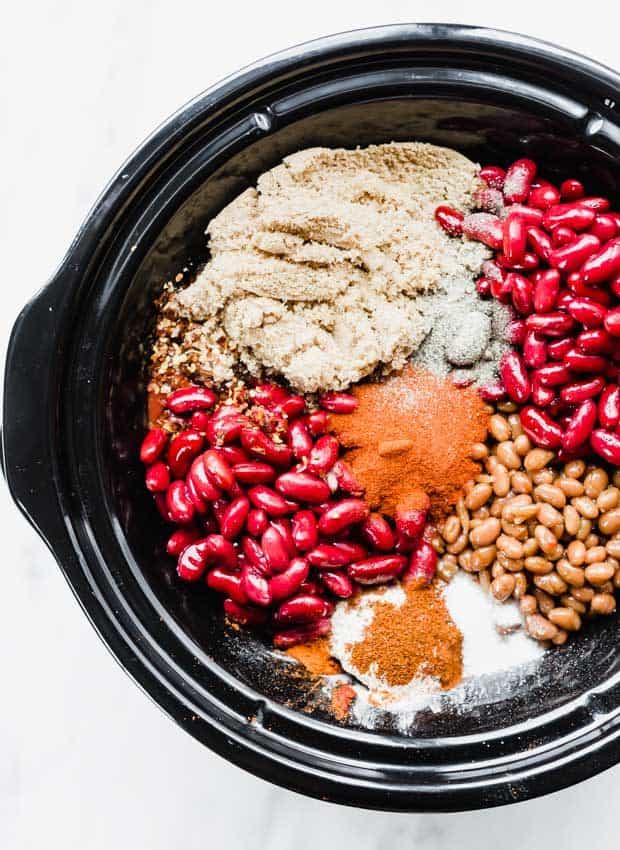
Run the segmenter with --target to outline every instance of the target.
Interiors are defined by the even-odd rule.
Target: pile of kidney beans
[[[620,465],[620,270],[620,213],[611,211],[607,197],[587,197],[581,181],[567,178],[559,187],[537,177],[537,166],[531,159],[519,159],[505,170],[497,166],[482,167],[480,175],[486,186],[478,191],[474,201],[482,211],[463,216],[459,211],[442,205],[436,209],[436,220],[451,236],[463,235],[483,243],[494,251],[494,259],[485,263],[476,285],[481,297],[491,296],[513,307],[516,315],[508,327],[509,340],[515,349],[505,354],[500,364],[500,382],[480,388],[484,399],[495,402],[508,397],[522,407],[520,414],[524,431],[537,446],[557,450],[561,460],[585,456],[592,451],[614,465]]]
[[[140,458],[146,466],[146,483],[164,520],[179,527],[168,537],[167,552],[177,558],[178,577],[190,582],[205,581],[211,589],[225,595],[224,610],[230,619],[245,625],[269,625],[275,646],[283,648],[329,633],[333,600],[351,597],[357,585],[372,585],[400,577],[426,585],[435,573],[437,557],[427,538],[427,508],[397,510],[394,527],[381,515],[371,513],[361,487],[341,457],[341,446],[329,431],[329,412],[350,413],[357,407],[355,397],[342,393],[328,393],[320,398],[321,409],[309,413],[305,400],[272,383],[251,390],[242,404],[218,403],[216,395],[206,387],[192,386],[176,390],[167,397],[167,408],[179,430],[173,434],[162,428],[152,428],[141,443]]]

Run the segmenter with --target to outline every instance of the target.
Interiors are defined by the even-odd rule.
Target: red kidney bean
[[[306,556],[311,565],[318,569],[330,569],[339,568],[350,563],[351,559],[348,552],[339,548],[333,544],[321,543],[317,546],[308,552]]]
[[[531,383],[525,365],[521,356],[517,352],[511,351],[505,353],[501,358],[499,370],[502,382],[510,398],[517,403],[522,404],[526,402],[530,395],[531,389]]]
[[[498,166],[492,165],[482,167],[479,173],[479,177],[490,187],[496,189],[501,190],[503,187],[506,174],[505,170]]]
[[[323,409],[332,413],[343,414],[348,414],[353,412],[358,406],[358,401],[356,397],[350,394],[339,392],[329,392],[322,394],[319,398],[319,404]]]
[[[349,499],[343,499],[336,503],[323,513],[318,522],[318,528],[320,533],[326,535],[334,535],[354,524],[365,521],[369,514],[369,508],[367,503],[361,499],[351,498]]]
[[[598,418],[602,427],[606,429],[615,429],[620,423],[620,387],[617,385],[609,385],[603,391],[600,397],[598,405]]]
[[[615,219],[612,215],[604,214],[597,215],[589,232],[596,236],[604,243],[615,237],[617,235],[618,227]]]
[[[274,490],[264,485],[256,485],[248,490],[248,496],[253,505],[258,508],[262,508],[270,516],[284,516],[291,512],[291,508],[285,499],[278,493]]]
[[[285,570],[288,566],[291,558],[283,537],[279,530],[271,524],[264,532],[261,538],[261,547],[269,563],[270,568],[277,572]]]
[[[560,292],[556,301],[555,310],[561,312],[567,312],[569,304],[571,303],[575,296],[573,293],[566,290],[560,291]]]
[[[337,483],[338,489],[353,496],[361,496],[364,492],[364,488],[357,479],[347,463],[339,459],[333,466],[330,474],[334,475]]]
[[[368,556],[368,551],[362,544],[346,540],[340,540],[330,544],[348,556],[349,560],[349,563],[355,561],[360,560]]]
[[[566,368],[574,372],[600,373],[605,371],[608,364],[607,359],[598,355],[589,354],[585,354],[577,350],[573,349],[565,355],[563,362]]]
[[[504,337],[506,341],[513,345],[522,345],[525,339],[526,331],[525,322],[521,319],[517,319],[515,320],[511,320],[506,326]]]
[[[535,373],[532,376],[532,399],[535,404],[540,407],[547,407],[555,398],[555,393],[553,389],[549,387],[545,387],[538,379]]]
[[[608,354],[612,353],[613,347],[612,341],[607,331],[601,328],[584,331],[577,336],[576,343],[579,350],[589,354]]]
[[[562,198],[567,201],[573,201],[582,198],[585,194],[585,190],[582,183],[576,179],[572,178],[563,181],[560,187],[560,193]]]
[[[503,241],[503,225],[499,217],[490,213],[482,212],[469,214],[463,219],[462,228],[463,234],[469,238],[480,242],[495,250],[501,248]]]
[[[541,272],[535,284],[533,298],[533,304],[535,312],[540,313],[549,313],[554,309],[560,288],[560,273],[554,269],[550,269]]]
[[[620,298],[620,275],[617,275],[611,282],[610,280],[609,286],[614,295],[618,298]]]
[[[556,337],[561,337],[571,332],[575,326],[574,320],[571,316],[561,312],[553,312],[545,314],[533,314],[527,317],[526,322],[526,327],[530,330],[534,331],[543,336]]]
[[[554,247],[550,236],[541,229],[537,227],[529,227],[527,230],[527,241],[538,257],[546,262],[550,254]]]
[[[248,533],[254,537],[258,537],[265,531],[268,526],[269,522],[266,512],[261,509],[251,509],[248,514],[246,525]]]
[[[172,482],[166,493],[166,504],[169,515],[172,521],[181,525],[190,523],[193,519],[195,514],[195,508],[187,489],[186,481],[180,480]]]
[[[568,404],[577,404],[589,398],[596,397],[605,388],[605,381],[601,376],[594,378],[565,385],[560,392],[560,396],[562,401]]]
[[[206,436],[210,443],[218,446],[236,441],[239,437],[242,429],[247,423],[247,419],[234,409],[230,409],[225,415],[218,412],[211,417],[206,429]]]
[[[547,347],[545,341],[541,338],[537,336],[534,332],[530,331],[526,335],[523,345],[523,360],[528,367],[535,369],[542,367],[546,363],[547,357]]]
[[[200,433],[190,430],[177,433],[172,439],[168,449],[167,458],[171,473],[174,478],[184,478],[188,471],[193,460],[201,450],[204,444],[204,438]]]
[[[535,374],[537,379],[543,386],[550,387],[555,387],[563,385],[569,381],[571,376],[568,368],[562,363],[551,363],[537,370]]]
[[[306,403],[302,396],[296,395],[288,397],[285,401],[278,405],[277,405],[275,409],[278,414],[283,415],[289,420],[291,420],[303,414],[306,409]]]
[[[168,434],[163,428],[155,428],[148,431],[142,442],[140,449],[140,458],[141,462],[147,465],[153,464],[159,459],[165,448],[168,442]]]
[[[351,597],[354,591],[353,584],[347,575],[342,572],[325,571],[320,574],[320,580],[327,590],[335,596],[342,599]]]
[[[215,484],[207,472],[202,454],[194,460],[189,471],[188,476],[191,480],[199,496],[207,501],[212,502],[216,501],[221,498],[222,492]]]
[[[481,298],[487,298],[491,293],[491,280],[485,277],[481,277],[476,280],[475,285],[476,291]]]
[[[241,573],[241,586],[248,598],[249,602],[262,607],[266,607],[271,604],[272,599],[269,581],[261,569],[248,562],[243,567]]]
[[[565,451],[571,452],[577,449],[588,440],[597,420],[597,405],[591,398],[582,403],[570,418],[565,428],[562,438],[562,446]]]
[[[299,592],[305,594],[322,596],[322,588],[317,581],[311,579],[307,579],[302,582],[299,589]]]
[[[610,203],[609,199],[602,197],[582,197],[577,202],[579,205],[595,211],[596,212],[603,213],[608,211],[610,207]]]
[[[290,424],[288,430],[288,445],[292,452],[293,456],[299,459],[308,456],[313,447],[313,443],[306,425],[301,419],[297,419]]]
[[[592,432],[590,439],[590,444],[593,450],[602,458],[616,466],[620,466],[620,435],[603,429],[597,429]]]
[[[215,449],[208,449],[202,456],[203,464],[208,475],[215,485],[222,490],[229,490],[233,487],[235,480],[231,467],[223,457]]]
[[[256,461],[249,461],[236,464],[232,467],[233,476],[240,482],[246,484],[262,484],[272,482],[276,477],[276,472],[272,466],[264,462]]]
[[[275,486],[278,491],[285,497],[314,504],[319,504],[325,501],[329,498],[331,492],[328,485],[324,481],[312,474],[305,472],[288,472],[281,475],[276,479]]]
[[[597,328],[603,324],[607,311],[605,307],[592,299],[581,297],[575,297],[568,306],[568,312],[581,324],[587,329]]]
[[[216,448],[215,451],[222,456],[231,467],[237,464],[243,464],[249,462],[249,456],[241,447],[234,445],[224,445]]]
[[[561,247],[574,241],[576,237],[576,232],[571,228],[565,225],[557,225],[552,231],[551,239],[553,248]]]
[[[529,205],[538,209],[544,210],[559,203],[561,198],[560,193],[556,187],[546,181],[537,181],[537,185],[531,189],[527,201]]]
[[[319,475],[324,475],[331,469],[338,458],[339,452],[339,443],[332,435],[324,435],[317,440],[310,453],[307,467],[309,472]]]
[[[270,564],[266,555],[259,544],[252,537],[244,536],[241,542],[243,553],[248,562],[267,575],[271,572]]]
[[[151,492],[165,492],[170,484],[170,474],[167,466],[163,461],[159,460],[148,466],[146,471],[145,480],[147,490]]]
[[[293,517],[291,529],[292,537],[296,547],[300,550],[305,551],[312,549],[316,546],[318,539],[318,531],[316,518],[311,510],[298,511]]]
[[[153,499],[156,507],[160,515],[164,521],[168,522],[172,522],[170,515],[167,508],[166,494],[162,493],[153,493]]]
[[[507,394],[504,385],[498,382],[486,382],[488,383],[478,386],[478,394],[482,400],[489,402],[499,401],[505,399]]]
[[[569,272],[574,271],[582,266],[588,258],[597,251],[600,246],[600,241],[596,236],[586,233],[578,236],[574,242],[559,248],[553,250],[549,256],[549,264],[553,267],[565,272]]]
[[[182,527],[173,532],[167,542],[166,551],[170,556],[178,557],[185,548],[200,538],[200,532],[195,527]]]
[[[297,557],[299,553],[292,534],[292,522],[289,518],[281,519],[276,518],[271,520],[271,525],[276,528],[282,537],[285,546],[290,558]]]
[[[510,282],[506,277],[500,280],[491,279],[490,284],[490,292],[492,297],[504,304],[510,303],[511,299],[511,289]]]
[[[298,557],[291,560],[287,568],[269,580],[269,586],[273,602],[278,602],[290,597],[298,592],[300,587],[307,578],[310,570],[309,564],[305,558]]]
[[[206,434],[209,423],[211,419],[211,415],[204,410],[197,410],[191,415],[190,422],[192,429],[206,436]]]
[[[361,584],[365,585],[369,585],[387,582],[395,578],[402,573],[407,565],[407,558],[403,555],[386,555],[388,554],[370,557],[352,564],[347,567],[347,573],[349,577]]]
[[[524,316],[528,315],[533,311],[532,290],[532,286],[529,280],[519,274],[511,271],[507,276],[506,280],[506,284],[510,286],[512,301],[517,312]]]
[[[305,419],[310,434],[315,437],[321,435],[327,431],[329,424],[329,416],[327,412],[323,410],[317,410],[307,415],[306,420]]]
[[[474,205],[481,210],[497,214],[503,213],[504,207],[504,199],[502,194],[499,190],[486,186],[478,189],[474,192],[473,197]]]
[[[231,598],[224,599],[223,607],[227,617],[242,625],[246,625],[255,626],[262,625],[267,621],[268,613],[263,609],[241,605]]]
[[[558,424],[553,421],[550,416],[543,411],[533,407],[528,406],[523,409],[520,414],[522,427],[529,438],[537,445],[543,448],[556,449],[561,445],[562,439],[562,431]]]
[[[515,271],[531,272],[535,270],[539,267],[540,263],[538,256],[534,253],[526,252],[520,263],[511,263],[503,253],[496,254],[496,260],[503,268]]]
[[[189,474],[186,479],[187,491],[197,513],[205,516],[209,511],[209,504],[200,494],[197,489],[193,479]]]
[[[403,582],[408,583],[412,583],[417,587],[424,587],[430,585],[435,575],[437,566],[437,554],[431,545],[427,541],[421,540],[411,554],[408,567],[402,577]]]
[[[209,562],[215,565],[231,570],[237,569],[238,565],[238,554],[232,542],[228,540],[221,534],[210,534],[206,541],[206,546],[209,556]]]
[[[580,206],[576,203],[564,203],[549,208],[545,213],[543,219],[543,225],[547,230],[552,231],[555,227],[562,226],[567,227],[574,231],[581,231],[586,230],[593,224],[596,214],[593,210]]]
[[[445,205],[436,208],[434,214],[436,220],[447,233],[452,236],[459,236],[462,234],[463,216],[460,212],[453,208]]]
[[[311,623],[326,616],[330,613],[331,607],[327,600],[315,595],[299,594],[282,603],[275,613],[273,618],[276,623],[284,625],[306,624]]]
[[[393,549],[395,542],[395,536],[389,524],[384,517],[377,513],[371,513],[363,523],[361,527],[361,534],[374,548],[380,551],[387,552]]]
[[[604,323],[605,330],[613,337],[620,337],[620,307],[615,307],[608,312],[605,318]]]
[[[177,573],[180,578],[186,581],[196,581],[201,578],[205,571],[207,566],[209,555],[206,540],[199,540],[188,545],[183,549],[178,558],[177,565]]]
[[[549,343],[546,349],[548,355],[550,359],[558,361],[563,359],[567,352],[571,350],[575,344],[575,340],[569,336],[565,338],[562,338]]]
[[[243,580],[241,574],[230,573],[217,567],[210,570],[207,575],[206,582],[208,587],[231,598],[240,605],[247,605],[249,600],[243,586]]]
[[[213,407],[217,399],[217,395],[207,388],[196,386],[190,386],[173,391],[167,396],[166,403],[169,410],[175,414],[183,414],[192,413],[197,410],[207,409]]]
[[[239,496],[229,504],[223,514],[220,526],[222,535],[229,540],[234,540],[239,536],[244,527],[249,512],[250,506],[249,500],[244,496]]]
[[[311,641],[321,636],[327,635],[331,630],[331,620],[328,618],[322,618],[310,624],[295,628],[278,631],[273,636],[273,643],[276,648],[281,649],[286,649],[298,644]]]
[[[582,279],[586,285],[594,285],[602,282],[612,277],[620,272],[620,239],[614,239],[606,244],[603,249],[589,256],[582,266],[581,271]]]
[[[523,158],[516,161],[510,165],[506,172],[503,189],[504,197],[507,203],[521,203],[525,202],[529,194],[532,182],[536,176],[537,166],[531,159]]]
[[[426,496],[426,505],[414,508],[400,504],[396,506],[395,517],[395,524],[399,536],[414,540],[421,536],[425,527],[430,506],[430,501]]]
[[[268,409],[272,409],[286,401],[289,397],[288,393],[284,388],[272,383],[265,383],[252,388],[251,395],[255,403]]]
[[[292,451],[285,445],[276,443],[272,440],[263,432],[256,428],[249,428],[243,427],[240,433],[241,443],[244,449],[251,454],[277,466],[290,466],[292,458]]]
[[[482,274],[491,281],[502,281],[506,278],[506,273],[498,263],[494,260],[487,260],[482,263]]]
[[[503,234],[503,252],[508,264],[512,265],[520,263],[525,255],[527,240],[527,228],[523,217],[513,212],[508,214],[504,221]]]

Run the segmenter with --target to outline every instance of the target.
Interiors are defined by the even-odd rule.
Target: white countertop
[[[4,850],[127,850],[216,847],[237,850],[258,847],[268,850],[334,848],[416,850],[561,847],[565,850],[608,850],[617,845],[616,796],[620,791],[620,770],[616,768],[578,786],[542,799],[492,811],[455,815],[393,815],[353,810],[307,799],[261,782],[209,752],[168,720],[118,667],[84,617],[49,553],[11,503],[5,488],[0,489],[3,574],[0,611],[0,642],[5,673],[0,712],[0,847]],[[104,3],[23,2],[5,7],[0,75],[1,148],[4,169],[0,189],[0,241],[5,279],[1,288],[0,335],[3,347],[19,307],[51,274],[100,189],[139,141],[173,110],[222,76],[267,53],[325,33],[363,26],[412,20],[459,21],[521,31],[571,47],[610,65],[618,65],[617,17],[604,12],[542,2],[381,2],[315,0],[309,6],[265,0],[261,3],[220,3],[150,0],[108,0]]]

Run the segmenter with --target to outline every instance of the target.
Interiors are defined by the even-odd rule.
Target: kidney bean
[[[615,429],[620,423],[620,387],[617,385],[610,385],[605,388],[600,397],[598,405],[598,416],[601,426],[606,429]]]
[[[316,546],[318,539],[318,531],[316,519],[312,511],[306,510],[297,512],[293,517],[291,531],[292,537],[296,547],[300,550],[305,551],[312,549]]]
[[[445,205],[436,208],[434,214],[436,220],[447,233],[452,236],[459,236],[462,234],[463,216],[460,212],[453,208]]]
[[[479,176],[486,184],[492,188],[502,190],[506,174],[505,170],[498,166],[490,165],[480,169]]]
[[[298,592],[301,586],[308,576],[310,568],[308,563],[305,558],[298,557],[291,560],[286,569],[269,580],[269,586],[273,602],[278,602],[287,598]]]
[[[307,415],[305,419],[310,434],[315,437],[321,435],[327,431],[329,424],[329,414],[323,410],[317,410]]]
[[[553,360],[562,360],[568,351],[572,349],[575,343],[574,339],[570,337],[565,337],[549,343],[546,349],[549,358]]]
[[[560,273],[554,269],[550,269],[540,273],[535,284],[533,298],[533,304],[535,312],[540,313],[548,313],[554,309],[560,290]]]
[[[527,317],[526,322],[526,327],[530,330],[534,331],[543,336],[558,337],[564,336],[572,331],[575,326],[574,320],[571,316],[561,312],[553,312],[545,314],[533,314]]]
[[[232,408],[224,413],[219,412],[225,408],[222,408],[211,417],[206,429],[206,437],[213,446],[219,446],[236,441],[239,438],[242,428],[247,425],[247,419],[237,411]]]
[[[546,363],[547,355],[547,347],[545,341],[539,337],[534,332],[529,331],[526,335],[523,345],[523,360],[528,367],[536,369],[541,367]]]
[[[261,536],[261,547],[268,561],[270,568],[277,572],[285,570],[288,566],[291,559],[289,552],[284,539],[279,529],[270,524]]]
[[[491,281],[502,281],[506,278],[506,273],[498,263],[494,260],[485,260],[482,264],[481,270],[483,275]]]
[[[376,549],[387,553],[393,549],[395,542],[395,536],[389,524],[384,517],[377,513],[371,513],[362,524],[361,529],[362,536]]]
[[[339,459],[333,466],[329,474],[333,474],[337,483],[338,489],[353,496],[361,496],[364,492],[364,488],[357,479],[347,463]]]
[[[566,383],[570,380],[570,372],[564,363],[551,363],[539,369],[535,373],[537,378],[543,386],[552,387],[560,386]]]
[[[579,205],[590,209],[596,212],[603,213],[608,211],[610,207],[610,203],[609,199],[602,197],[593,197],[582,197],[577,202]]]
[[[260,568],[249,562],[243,565],[241,572],[241,586],[247,597],[250,602],[261,607],[266,607],[271,604],[272,598],[269,581]]]
[[[523,203],[528,197],[532,182],[536,175],[537,167],[533,160],[525,158],[521,158],[510,165],[506,172],[503,189],[504,197],[507,203]]]
[[[560,392],[561,400],[567,404],[577,404],[589,398],[593,398],[600,394],[605,386],[605,380],[600,376],[595,378],[591,378],[586,380],[565,385]]]
[[[403,555],[384,555],[373,556],[349,565],[347,569],[348,576],[362,585],[369,585],[387,582],[395,578],[403,572],[407,565],[407,558]]]
[[[236,570],[239,564],[237,551],[232,542],[228,540],[221,534],[210,534],[206,540],[206,546],[209,556],[209,562],[215,565],[224,567],[229,570]]]
[[[502,382],[511,400],[521,404],[525,403],[529,397],[531,392],[531,383],[525,365],[521,356],[517,352],[511,351],[505,353],[501,358],[499,370]]]
[[[231,598],[240,605],[247,605],[249,601],[244,589],[243,584],[242,575],[228,572],[218,567],[210,570],[207,575],[206,582],[208,587]]]
[[[261,546],[252,538],[248,536],[244,536],[241,541],[243,553],[248,562],[267,575],[271,573],[271,569],[269,561]]]
[[[298,644],[311,641],[321,636],[327,635],[331,630],[331,620],[328,618],[322,618],[307,625],[279,631],[273,634],[273,643],[276,648],[281,649],[286,649]]]
[[[590,439],[590,444],[592,448],[597,454],[610,463],[616,466],[620,466],[620,435],[603,429],[597,429],[592,432]]]
[[[320,574],[320,581],[330,593],[339,598],[348,598],[352,596],[354,591],[353,585],[350,579],[345,573],[338,571],[325,571]]]
[[[190,423],[192,429],[206,436],[206,434],[209,423],[211,419],[211,415],[204,410],[198,410],[191,414]]]
[[[482,212],[469,214],[463,219],[462,226],[462,233],[469,238],[480,242],[495,250],[501,248],[503,241],[503,227],[502,222],[499,217],[490,213]]]
[[[564,200],[571,201],[581,199],[585,194],[585,190],[582,183],[576,179],[572,178],[563,181],[560,187],[560,192],[561,196]]]
[[[607,332],[602,328],[590,330],[586,330],[579,334],[576,339],[577,348],[585,353],[592,354],[610,354],[613,349],[611,338]]]
[[[608,312],[605,318],[604,323],[605,330],[613,337],[620,337],[620,307],[615,307]]]
[[[510,303],[511,299],[511,287],[510,282],[506,276],[505,278],[501,280],[491,279],[490,284],[490,292],[493,298],[504,304]]]
[[[309,433],[306,425],[301,419],[297,419],[289,425],[287,437],[288,441],[288,445],[294,457],[300,459],[308,456],[313,446],[312,440]]]
[[[241,443],[244,449],[251,454],[277,466],[290,466],[292,458],[292,453],[287,445],[276,443],[272,440],[262,431],[256,428],[250,428],[242,427],[240,433]]]
[[[241,447],[234,445],[225,445],[214,448],[214,450],[232,467],[237,464],[243,464],[249,462],[249,457],[245,451]]]
[[[276,406],[275,410],[278,414],[286,417],[289,421],[303,414],[306,409],[306,405],[304,397],[297,395],[290,396],[284,401]]]
[[[507,276],[506,281],[506,285],[510,286],[511,295],[513,304],[518,313],[524,316],[528,315],[533,311],[532,292],[532,286],[529,280],[519,274],[511,271]]]
[[[195,508],[187,489],[186,481],[180,480],[172,482],[166,493],[166,504],[169,515],[172,521],[181,525],[190,523],[193,519],[195,514]]]
[[[537,227],[529,227],[527,230],[527,241],[533,250],[540,259],[546,262],[553,248],[553,244],[550,236],[541,229]]]
[[[551,241],[554,248],[569,244],[575,240],[576,236],[576,232],[571,228],[565,225],[558,225],[552,230]]]
[[[527,228],[524,218],[517,213],[510,212],[504,221],[503,234],[503,252],[507,263],[511,265],[520,263],[525,255],[527,240]]]
[[[254,508],[249,511],[246,523],[246,527],[249,534],[254,537],[258,537],[265,531],[268,526],[269,522],[266,512],[264,510]]]
[[[360,499],[354,498],[343,499],[336,503],[323,513],[318,522],[318,528],[320,533],[326,535],[334,535],[354,524],[364,521],[369,514],[369,508],[366,502]]]
[[[274,622],[284,625],[289,624],[307,624],[323,618],[330,613],[331,607],[327,600],[315,595],[300,594],[290,598],[280,605],[274,615]]]
[[[236,464],[232,467],[233,476],[240,482],[244,484],[261,484],[273,482],[277,474],[271,465],[264,462],[256,461],[249,461]]]
[[[532,376],[532,399],[535,404],[540,407],[547,407],[555,398],[555,393],[553,389],[549,387],[545,387],[538,379],[535,373]]]
[[[576,203],[564,203],[549,208],[544,214],[543,221],[543,225],[547,230],[552,231],[555,227],[562,226],[568,227],[574,231],[580,231],[587,230],[593,223],[596,216],[596,212],[586,207],[581,206]]]
[[[197,410],[207,409],[213,407],[217,399],[217,395],[205,387],[193,386],[189,386],[174,391],[167,396],[166,403],[169,410],[175,414],[183,414],[192,413]]]
[[[500,401],[506,398],[507,393],[505,387],[499,382],[488,382],[478,387],[478,393],[481,399],[488,402]]]
[[[322,394],[319,398],[319,403],[322,408],[332,413],[343,414],[348,414],[353,412],[358,406],[358,401],[356,397],[350,394],[339,392],[329,392]]]
[[[183,549],[178,558],[176,570],[179,577],[186,581],[196,581],[201,578],[205,571],[207,566],[209,555],[206,540],[200,540],[189,544]]]
[[[351,559],[349,553],[345,550],[343,550],[333,544],[321,543],[308,552],[306,556],[311,565],[318,569],[330,569],[339,568],[350,563]]]
[[[573,452],[588,440],[597,420],[597,404],[591,399],[584,401],[570,418],[565,428],[562,438],[562,447],[567,452]]]
[[[347,555],[349,559],[349,563],[355,561],[360,560],[368,556],[368,550],[361,544],[347,540],[339,540],[331,544],[335,547]]]
[[[182,527],[173,532],[167,542],[166,551],[170,556],[178,557],[185,548],[200,538],[200,531],[194,527]]]
[[[148,466],[146,472],[145,479],[146,489],[153,493],[160,492],[165,492],[170,484],[170,474],[167,466],[163,461],[159,460]]]
[[[528,196],[527,204],[538,209],[544,210],[559,203],[561,198],[560,193],[557,188],[547,181],[537,181],[536,185],[533,185]]]
[[[299,592],[305,594],[322,596],[322,588],[317,581],[311,579],[307,579],[302,582],[299,589]]]
[[[534,407],[528,406],[523,409],[520,414],[522,427],[528,437],[537,445],[542,448],[554,449],[560,447],[562,440],[562,430],[545,412]]]
[[[606,214],[601,214],[596,216],[593,224],[589,232],[596,236],[604,243],[615,237],[617,235],[618,229],[616,221],[613,216]]]
[[[267,621],[268,613],[263,609],[246,606],[240,604],[231,598],[224,599],[223,607],[226,614],[229,618],[243,625],[248,625],[255,626],[262,625]]]
[[[525,322],[521,319],[514,319],[507,323],[504,335],[506,341],[513,345],[522,345],[525,339],[526,331]]]
[[[319,438],[311,450],[307,467],[308,471],[317,475],[324,475],[331,469],[338,458],[339,450],[339,443],[332,435],[326,435]]]
[[[223,490],[230,490],[234,487],[235,479],[231,467],[223,457],[215,449],[208,449],[202,456],[202,461],[208,476],[217,487]]]
[[[491,294],[491,282],[489,278],[481,277],[476,280],[475,285],[476,291],[480,297],[485,298],[489,297]]]
[[[316,504],[326,501],[329,497],[331,492],[328,485],[321,479],[307,472],[289,472],[281,475],[276,479],[275,486],[278,491],[285,497]]]
[[[200,434],[191,430],[187,430],[178,433],[173,437],[168,448],[167,458],[169,467],[173,477],[177,479],[184,478],[188,471],[193,460],[201,450],[204,444],[204,437]]]
[[[258,508],[262,508],[270,516],[284,516],[292,511],[292,508],[282,496],[274,490],[264,485],[257,485],[252,487],[248,491],[248,496],[253,505]]]
[[[509,270],[518,271],[531,272],[537,269],[540,265],[540,261],[537,255],[531,252],[526,252],[519,263],[511,263],[503,253],[496,254],[496,259],[499,265]]]
[[[606,244],[601,250],[591,254],[583,264],[581,271],[582,279],[586,285],[591,285],[600,283],[612,277],[620,272],[620,239],[614,239]]]
[[[567,245],[554,249],[549,256],[549,264],[553,267],[565,272],[571,272],[581,267],[589,257],[597,251],[600,246],[600,240],[591,234],[586,233],[580,235],[572,242]]]
[[[614,295],[618,298],[620,298],[620,275],[615,277],[610,281],[609,286]]]
[[[605,358],[598,355],[586,354],[574,349],[566,354],[563,362],[566,368],[574,372],[583,372],[596,373],[605,372],[608,362]]]
[[[607,311],[605,307],[597,302],[585,297],[574,297],[568,306],[568,313],[587,329],[597,328],[603,324]]]
[[[140,449],[140,459],[143,464],[150,465],[156,462],[162,454],[168,442],[168,434],[163,428],[155,428],[148,431],[142,442]]]
[[[256,386],[251,390],[251,395],[255,403],[268,409],[272,409],[286,401],[289,397],[288,393],[284,388],[272,383],[265,383]]]
[[[292,534],[292,523],[290,519],[275,518],[271,520],[271,525],[278,530],[283,540],[286,549],[290,558],[297,557],[299,553]]]
[[[172,522],[170,515],[167,508],[166,497],[166,493],[154,493],[153,496],[153,500],[157,510],[164,521],[168,522]]]
[[[214,502],[221,498],[222,492],[215,484],[207,472],[202,454],[194,460],[189,471],[188,476],[199,496],[209,502]]]
[[[221,532],[224,537],[229,540],[234,540],[239,536],[246,522],[250,507],[249,499],[242,495],[233,500],[224,511],[220,525]]]
[[[408,583],[412,583],[417,587],[424,587],[429,585],[432,581],[435,575],[437,566],[437,553],[428,542],[421,540],[413,551],[410,556],[409,564],[402,578],[403,582]]]

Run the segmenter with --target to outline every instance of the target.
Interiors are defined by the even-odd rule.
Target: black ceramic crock
[[[620,200],[620,79],[613,71],[555,46],[508,33],[459,26],[415,25],[372,29],[334,36],[275,55],[229,78],[191,102],[156,131],[118,172],[84,223],[56,275],[25,308],[15,323],[7,356],[2,427],[4,470],[13,498],[50,547],[88,617],[118,661],[163,710],[200,741],[242,767],[273,782],[322,799],[387,810],[460,810],[500,805],[559,789],[607,768],[617,762],[620,694],[616,619],[602,618],[571,644],[550,652],[526,689],[496,693],[496,700],[458,712],[420,713],[412,735],[401,735],[388,724],[373,732],[337,724],[317,701],[308,712],[299,710],[309,699],[308,684],[287,675],[287,666],[254,636],[224,629],[219,602],[207,592],[179,586],[161,546],[166,533],[144,489],[136,454],[145,421],[143,344],[152,330],[154,294],[180,267],[206,259],[205,225],[228,201],[289,152],[313,145],[346,146],[415,139],[453,146],[480,162],[506,163],[520,155],[532,155],[549,175],[580,175],[592,190]]]

